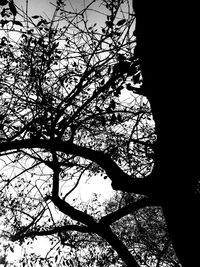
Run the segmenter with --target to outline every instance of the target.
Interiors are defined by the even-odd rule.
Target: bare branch
[[[88,227],[76,225],[67,225],[63,226],[53,227],[52,229],[42,230],[29,231],[25,233],[18,233],[13,236],[12,235],[12,240],[15,241],[26,238],[31,237],[41,236],[45,236],[57,234],[64,232],[71,231],[76,231],[84,233],[91,232],[91,231]]]
[[[155,199],[149,198],[144,198],[125,206],[112,213],[105,216],[101,218],[100,223],[109,225],[125,216],[138,210],[139,209],[149,206],[157,206],[158,204],[158,203]]]
[[[88,226],[88,227],[92,227],[96,226],[96,222],[94,221],[93,217],[84,212],[81,211],[76,209],[66,202],[60,198],[58,197],[54,197],[54,195],[51,199],[55,206],[62,212],[66,215],[67,215],[72,219],[82,223]]]
[[[122,190],[127,192],[131,192],[149,195],[151,195],[155,186],[152,183],[153,174],[143,179],[135,178],[127,174],[112,160],[110,156],[101,151],[96,151],[87,147],[83,147],[79,146],[67,141],[66,142],[59,140],[39,140],[33,141],[35,140],[26,139],[28,140],[17,140],[9,143],[5,142],[0,144],[0,152],[2,151],[4,152],[9,150],[13,150],[21,148],[44,148],[48,150],[52,150],[65,152],[63,153],[76,155],[92,161],[98,164],[105,171],[108,176],[112,181],[113,189],[118,190]]]

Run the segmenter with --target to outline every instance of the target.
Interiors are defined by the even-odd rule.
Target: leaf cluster
[[[35,264],[51,266],[55,264],[70,266],[72,260],[78,264],[104,266],[122,264],[115,251],[102,240],[102,235],[98,234],[97,226],[105,212],[104,205],[96,200],[86,205],[81,204],[77,191],[85,177],[108,177],[103,168],[107,158],[123,173],[138,178],[146,177],[151,171],[154,163],[154,145],[156,138],[150,106],[147,100],[141,93],[140,87],[142,79],[138,59],[134,57],[135,41],[133,31],[135,19],[128,10],[124,11],[127,1],[102,1],[102,6],[107,10],[103,14],[105,20],[103,24],[91,23],[87,18],[87,13],[96,10],[97,1],[92,1],[81,11],[67,9],[63,1],[57,1],[52,19],[38,14],[30,16],[11,1],[1,1],[1,30],[3,34],[0,41],[0,148],[9,145],[9,149],[1,150],[1,170],[0,185],[2,197],[2,209],[1,214],[5,231],[13,240],[23,244],[28,240],[30,246],[37,236],[50,236],[50,253],[43,258],[33,254],[25,256],[21,263],[27,264],[27,259]],[[99,166],[101,155],[105,156],[105,161]],[[114,232],[121,228],[120,223],[114,226]],[[62,144],[66,148],[65,152],[59,147],[55,144]],[[10,143],[22,145],[10,149]],[[95,161],[90,160],[88,154],[94,154]],[[132,242],[125,238],[128,247],[132,246]],[[126,232],[127,236],[131,235],[129,230],[122,230]],[[138,236],[142,239],[142,235],[138,231]],[[94,243],[99,246],[94,248]],[[23,145],[29,143],[28,147]]]

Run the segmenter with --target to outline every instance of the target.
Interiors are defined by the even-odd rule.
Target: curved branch
[[[112,181],[112,186],[114,190],[122,190],[128,192],[132,192],[140,194],[148,195],[152,195],[155,188],[152,182],[154,173],[151,174],[143,179],[139,178],[135,178],[127,174],[113,161],[109,155],[101,151],[96,151],[92,149],[86,147],[82,147],[75,144],[69,141],[63,141],[55,139],[56,140],[34,140],[29,139],[25,140],[18,140],[10,142],[2,142],[0,145],[0,153],[5,151],[26,148],[43,148],[51,151],[51,150],[63,152],[67,154],[71,154],[82,157],[86,159],[90,160],[96,163],[105,171],[107,175]]]
[[[99,232],[98,234],[106,240],[111,246],[113,248],[116,250],[119,256],[125,263],[127,267],[139,267],[134,257],[127,247],[126,246],[118,237],[108,226],[106,228],[103,224],[102,227],[99,227]]]
[[[60,168],[57,156],[55,151],[52,151],[53,163],[53,168],[52,166],[53,172],[53,180],[52,195],[55,196],[53,195],[57,196],[59,193],[59,180]]]
[[[149,206],[158,206],[158,201],[152,198],[144,198],[125,206],[121,208],[116,211],[109,214],[101,218],[100,223],[109,225],[120,219],[125,216],[129,214],[138,210],[139,209]]]
[[[83,224],[87,225],[87,226],[92,228],[96,227],[96,223],[92,216],[73,207],[69,204],[63,200],[59,197],[57,196],[53,196],[51,199],[55,206],[63,213],[68,216],[72,219]]]
[[[79,184],[81,178],[85,171],[85,169],[83,169],[80,174],[74,186],[67,192],[63,198],[63,200],[66,200],[67,196],[68,196],[76,189]]]
[[[25,238],[39,236],[44,236],[57,234],[68,231],[76,231],[84,233],[92,232],[91,231],[88,227],[76,225],[64,225],[66,226],[61,226],[55,227],[51,229],[43,230],[39,230],[31,231],[24,233],[19,233],[15,234],[12,238],[12,241],[16,241]]]

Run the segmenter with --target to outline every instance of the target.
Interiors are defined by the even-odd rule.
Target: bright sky
[[[55,9],[54,6],[56,4],[56,0],[28,0],[28,5],[29,15],[38,15],[38,14],[42,15],[46,15],[51,18]],[[106,9],[101,5],[101,1],[97,0],[95,4],[92,5],[93,10],[92,12],[88,12],[88,19],[92,21],[97,23],[101,22],[102,23],[105,16],[100,13],[106,13]],[[90,3],[91,3],[91,0],[63,0],[66,5],[66,10],[70,11],[73,7],[74,10],[81,10]],[[15,0],[16,5],[25,8],[27,0]],[[130,0],[130,7],[132,7],[132,1]]]
[[[87,176],[81,182],[80,186],[75,193],[79,195],[80,199],[84,202],[87,202],[93,193],[100,194],[100,200],[109,199],[112,195],[114,191],[112,189],[111,184],[109,179],[104,180],[103,177],[99,177],[95,176],[87,180]],[[51,18],[55,9],[50,3],[56,3],[56,0],[28,0],[28,5],[29,15],[43,15]],[[66,0],[67,5],[71,10],[70,3],[74,8],[78,7],[80,9],[84,8],[86,3],[87,6],[88,0],[70,0],[72,1]],[[101,15],[95,12],[89,14],[88,19],[91,19],[91,21],[99,23],[103,17]],[[21,249],[17,247],[14,254],[10,254],[11,259],[17,258],[21,256]],[[25,8],[27,0],[14,0],[14,3],[18,6]],[[45,239],[43,243],[36,248],[41,252],[44,246]],[[101,10],[99,5],[101,1],[97,1],[96,7],[99,12]]]
[[[104,195],[105,198],[109,198],[113,193],[109,180],[105,180],[101,177],[94,177],[89,180],[85,182],[85,181],[81,182],[81,185],[78,193],[76,190],[76,194],[80,194],[79,195],[83,201],[87,201],[92,192],[95,193]],[[56,4],[56,0],[14,0],[14,3],[25,10],[26,8],[26,4],[28,3],[28,10],[29,15],[33,16],[34,15],[42,15],[47,16],[51,18],[55,9],[54,5]],[[81,10],[91,2],[91,0],[64,0],[66,4],[66,8],[67,10],[71,10],[73,8]],[[94,21],[92,22],[102,23],[101,20],[105,16],[103,16],[99,13],[94,12],[90,12],[89,15],[88,20]],[[102,5],[100,6],[101,1],[97,0],[93,8],[96,8],[96,11],[100,12],[101,11],[105,11]]]
[[[76,194],[80,194],[83,201],[87,201],[92,192],[94,193],[101,194],[105,196],[105,198],[109,198],[113,193],[109,180],[105,180],[100,177],[95,177],[87,181],[82,182],[78,193],[76,190]],[[53,15],[55,9],[54,5],[56,4],[56,0],[14,0],[14,2],[17,6],[25,8],[28,2],[28,12],[30,16],[37,15],[42,15],[47,16],[51,18]],[[66,9],[69,10],[76,9],[81,10],[91,2],[91,0],[64,0],[66,5]],[[96,22],[97,24],[101,24],[106,17],[105,16],[95,12],[96,11],[88,12],[88,20],[92,23]],[[105,8],[101,5],[102,1],[98,0],[92,6],[92,8],[99,12],[106,12]],[[131,0],[130,1],[130,7],[131,5]],[[107,188],[107,190],[104,189]]]
[[[56,0],[28,0],[28,5],[29,15],[36,15],[40,14],[41,15],[46,15],[50,17],[52,16],[55,9],[54,6],[56,4]],[[72,8],[76,9],[81,10],[85,7],[84,6],[91,2],[91,0],[87,1],[89,0],[65,0],[66,8],[67,10],[71,10]],[[15,0],[16,5],[19,6],[25,7],[26,5],[26,0]],[[99,2],[98,0],[96,6],[99,7],[100,0]]]
[[[42,16],[42,12],[44,14],[48,14],[48,16],[51,16],[52,13],[53,15],[54,9],[53,5],[50,5],[50,2],[55,4],[56,2],[55,0],[49,1],[51,0],[28,0],[28,10],[33,14],[31,15],[41,14]],[[17,6],[24,7],[26,6],[26,0],[16,0],[14,1]],[[78,0],[74,0],[76,1]]]

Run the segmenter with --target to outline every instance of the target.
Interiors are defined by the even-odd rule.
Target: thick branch
[[[127,267],[139,267],[134,257],[125,245],[112,231],[109,227],[101,226],[103,227],[99,227],[99,231],[98,234],[103,238],[110,244],[112,248],[114,248],[117,253],[118,253],[119,257],[123,260]]]
[[[44,148],[48,150],[60,151],[67,154],[71,154],[79,156],[92,161],[98,164],[106,173],[112,182],[113,189],[118,190],[122,190],[122,191],[138,193],[138,194],[151,195],[154,189],[152,182],[152,178],[153,174],[152,174],[145,178],[141,179],[135,178],[127,174],[112,160],[110,156],[101,151],[96,151],[92,149],[84,147],[79,146],[67,141],[66,142],[59,140],[33,140],[27,139],[29,140],[18,140],[11,142],[4,142],[0,144],[0,152],[4,152],[9,150],[13,150],[27,148]]]
[[[55,195],[56,197],[59,193],[59,179],[60,167],[58,161],[57,156],[55,151],[52,151],[53,163],[53,185],[52,192],[53,196]]]
[[[101,218],[100,223],[109,225],[127,215],[138,210],[139,209],[149,206],[158,206],[158,202],[155,200],[151,198],[144,198],[135,202],[125,206],[121,208],[116,211],[109,214]]]
[[[96,224],[92,216],[88,215],[88,214],[76,209],[66,202],[57,196],[58,197],[54,197],[54,196],[50,199],[52,199],[52,201],[57,208],[66,215],[67,215],[72,219],[84,224],[88,226],[93,228]]]
[[[23,233],[19,233],[15,234],[12,238],[12,241],[16,241],[25,238],[39,236],[44,236],[58,234],[63,232],[72,231],[76,231],[80,232],[85,233],[91,232],[88,227],[76,225],[68,225],[64,226],[54,227],[53,229],[41,230],[30,231]]]

